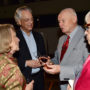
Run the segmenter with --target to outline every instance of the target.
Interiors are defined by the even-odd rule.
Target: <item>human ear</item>
[[[21,21],[19,19],[17,22],[18,25],[21,25]]]

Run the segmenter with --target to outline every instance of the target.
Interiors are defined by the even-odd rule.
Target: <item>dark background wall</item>
[[[58,39],[62,34],[62,33],[59,28],[58,25],[57,17],[59,12],[63,9],[66,8],[70,7],[75,9],[77,13],[78,19],[78,24],[82,25],[83,27],[84,23],[84,17],[86,13],[90,10],[90,0],[0,0],[0,23],[10,23],[14,24],[14,25],[17,29],[17,26],[15,22],[13,17],[14,15],[14,13],[17,7],[24,5],[30,6],[33,12],[34,20],[34,27],[36,31],[41,32],[41,33],[43,36],[45,40],[45,44],[47,51],[47,53],[51,55],[53,54],[55,50],[57,45]]]

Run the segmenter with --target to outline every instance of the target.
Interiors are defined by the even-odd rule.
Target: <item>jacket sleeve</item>
[[[12,63],[8,63],[6,59],[6,63],[5,61],[1,66],[0,64],[0,67],[2,67],[0,70],[1,71],[0,76],[1,74],[0,80],[0,84],[1,88],[5,89],[6,90],[22,90],[25,84],[25,80],[19,68],[16,64]],[[3,89],[0,89],[1,90]]]

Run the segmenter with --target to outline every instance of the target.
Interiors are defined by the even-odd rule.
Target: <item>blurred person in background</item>
[[[74,90],[90,90],[90,56],[89,54],[85,62],[81,71],[76,78],[74,84]],[[85,33],[86,37],[87,40],[89,45],[90,45],[90,11],[86,14],[85,18],[86,26],[85,24],[86,29]],[[69,85],[68,84],[67,90],[73,90],[73,88]]]
[[[76,77],[74,86],[74,90],[90,90],[90,55],[88,55],[88,57],[85,62],[82,69],[81,73],[78,73],[80,74]],[[88,42],[89,46],[90,44],[90,11],[86,14],[85,18],[86,26],[85,24],[86,28],[86,31],[85,32],[86,38]]]

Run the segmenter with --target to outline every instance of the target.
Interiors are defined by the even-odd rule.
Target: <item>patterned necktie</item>
[[[60,60],[61,63],[61,59],[62,60],[65,53],[68,47],[69,41],[70,36],[67,36],[67,38],[62,47]]]

